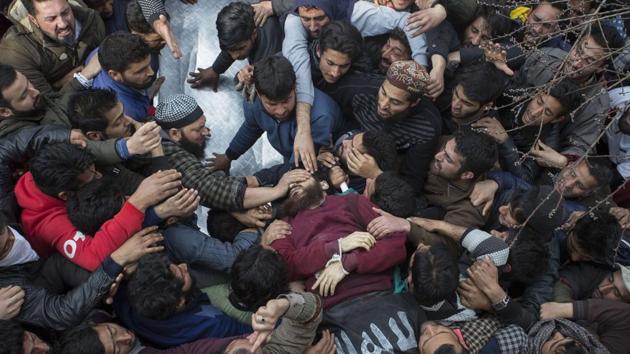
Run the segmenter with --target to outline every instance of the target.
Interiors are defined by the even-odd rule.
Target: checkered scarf
[[[584,328],[571,321],[562,319],[539,321],[529,330],[528,353],[541,353],[543,344],[552,336],[554,332],[559,331],[562,335],[573,338],[577,342],[589,350],[590,354],[609,354],[609,352],[593,335]]]

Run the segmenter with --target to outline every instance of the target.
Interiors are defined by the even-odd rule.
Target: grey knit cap
[[[182,128],[194,122],[204,114],[194,98],[190,96],[182,94],[178,94],[167,97],[159,103],[156,110],[155,119],[158,124],[164,129],[177,128]]]

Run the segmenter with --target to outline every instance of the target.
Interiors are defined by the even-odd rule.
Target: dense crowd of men
[[[0,353],[128,354],[146,353],[411,353],[434,354],[489,353],[629,353],[630,337],[630,213],[630,4],[625,0],[544,0],[533,2],[459,0],[271,0],[230,2],[218,12],[216,23],[220,52],[211,66],[189,73],[187,85],[217,91],[220,79],[237,60],[247,62],[233,80],[243,95],[243,122],[224,151],[207,152],[208,121],[222,121],[221,111],[205,112],[191,95],[160,95],[160,55],[183,56],[162,0],[1,0],[2,15],[11,22],[0,43]],[[264,135],[283,160],[246,177],[230,174],[231,166]],[[207,226],[199,228],[197,214],[207,211]],[[183,0],[196,12],[196,0]]]

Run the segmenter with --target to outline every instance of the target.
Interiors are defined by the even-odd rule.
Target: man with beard
[[[23,73],[41,93],[47,94],[62,88],[75,77],[86,81],[87,78],[81,77],[82,64],[88,55],[105,38],[105,27],[98,13],[90,9],[72,5],[66,0],[24,0],[13,2],[6,13],[14,24],[7,32],[0,43],[0,50],[3,54],[0,59],[0,63],[12,65],[16,69]]]
[[[210,130],[205,126],[206,120],[204,113],[192,97],[181,94],[167,97],[161,101],[157,108],[155,119],[162,129],[162,138],[164,152],[175,169],[182,173],[182,182],[185,187],[197,190],[201,198],[201,204],[213,209],[236,211],[253,208],[280,198],[286,195],[290,183],[298,182],[308,177],[308,173],[300,170],[285,174],[274,188],[260,187],[254,177],[238,177],[226,176],[224,172],[216,170],[202,163],[205,153],[206,142],[210,135]]]
[[[363,196],[352,194],[344,196],[327,196],[324,190],[328,188],[328,183],[312,176],[301,182],[292,184],[288,197],[281,205],[281,213],[293,229],[301,232],[292,232],[291,237],[276,240],[270,244],[287,263],[289,271],[289,281],[304,280],[307,290],[318,291],[323,297],[323,305],[326,309],[350,299],[376,291],[392,291],[392,268],[405,260],[405,235],[400,232],[386,234],[378,240],[365,231],[368,224],[378,215],[373,204]]]
[[[616,29],[608,25],[596,23],[588,28],[580,40],[574,45],[569,53],[556,48],[544,48],[534,53],[528,58],[515,79],[515,84],[521,88],[542,87],[550,82],[559,73],[576,81],[580,89],[580,94],[588,99],[572,114],[572,119],[568,119],[561,124],[561,139],[558,153],[580,156],[588,151],[598,138],[604,126],[610,105],[610,100],[601,80],[602,76],[613,59],[623,46],[623,42]]]
[[[570,114],[579,107],[582,101],[577,84],[572,80],[568,78],[553,84],[548,91],[539,93],[519,107],[504,108],[499,110],[500,119],[485,117],[472,124],[472,127],[481,129],[494,138],[499,146],[499,161],[502,169],[530,182],[534,181],[540,173],[540,166],[545,167],[563,168],[569,163],[566,156],[558,154],[553,149],[559,147],[560,141],[566,139],[566,134],[572,134],[570,129],[560,130],[562,122],[570,118]],[[532,158],[522,158],[527,152],[531,152]]]
[[[25,75],[8,65],[0,65],[0,137],[6,137],[26,127],[36,126],[42,124],[53,124],[71,128],[72,125],[68,117],[67,104],[73,93],[69,92],[65,94],[58,93],[42,94],[28,79]],[[87,150],[95,156],[99,164],[115,164],[128,157],[147,153],[146,145],[142,142],[147,137],[143,131],[134,139],[112,139],[101,141],[87,140]],[[70,84],[77,90],[84,89],[75,78]],[[85,139],[79,131],[73,132],[78,138]],[[83,70],[86,71],[94,65],[92,62]],[[95,75],[100,69],[100,65],[98,70],[89,69]]]
[[[151,52],[149,46],[140,36],[126,33],[116,33],[106,37],[98,49],[98,59],[103,69],[94,80],[94,88],[101,88],[110,89],[115,92],[122,103],[126,114],[138,122],[144,122],[149,114],[149,109],[152,103],[152,94],[147,91],[155,79],[155,73],[151,66]]]

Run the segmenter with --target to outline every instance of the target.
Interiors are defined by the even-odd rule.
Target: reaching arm
[[[410,31],[406,29],[407,21],[409,13],[403,12],[399,12],[384,6],[379,6],[367,1],[357,1],[354,6],[351,21],[354,26],[361,32],[364,37],[373,36],[386,33],[396,28],[404,29],[412,51],[412,57],[417,63],[426,67],[428,65],[427,52],[427,45],[424,34],[413,37]]]
[[[39,327],[50,328],[57,330],[64,330],[80,323],[84,318],[108,292],[114,280],[122,271],[122,267],[108,257],[103,263],[88,279],[84,284],[63,295],[52,295],[45,289],[27,285],[20,285],[25,289],[26,298],[19,315],[17,319],[21,322]]]
[[[290,13],[286,19],[284,27],[285,31],[285,37],[283,42],[282,51],[283,55],[290,61],[293,66],[296,76],[296,80],[297,102],[312,105],[314,100],[314,89],[311,75],[310,58],[308,51],[308,35],[299,17]]]

